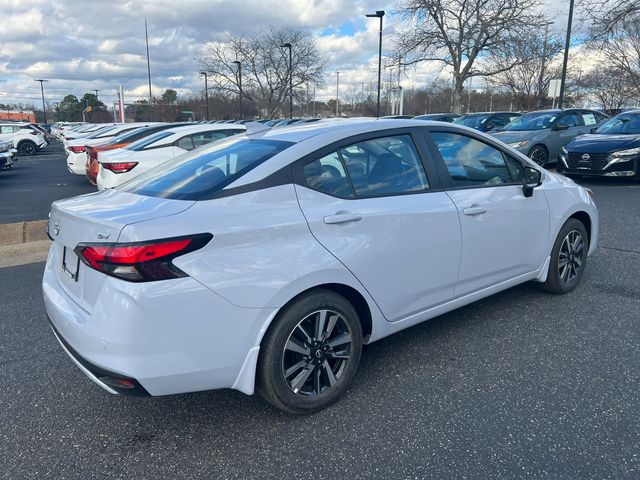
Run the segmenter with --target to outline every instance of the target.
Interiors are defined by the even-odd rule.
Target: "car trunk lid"
[[[106,275],[88,267],[79,260],[74,251],[79,243],[116,243],[123,228],[128,225],[177,214],[191,207],[196,202],[190,201],[181,201],[136,195],[111,189],[98,193],[81,196],[55,202],[52,206],[47,232],[54,241],[50,261],[55,263],[54,267],[58,281],[67,294],[80,306],[90,313],[106,278]]]

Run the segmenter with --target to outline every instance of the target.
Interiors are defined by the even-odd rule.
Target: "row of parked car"
[[[630,110],[623,112],[612,118],[599,111],[578,108],[561,110],[557,109],[537,111],[522,114],[517,112],[490,112],[470,113],[465,115],[445,114],[422,115],[414,118],[426,120],[447,121],[466,126],[489,134],[526,155],[541,166],[556,163],[556,170],[568,176],[577,177],[587,175],[623,177],[640,177],[640,110]]]
[[[640,111],[627,111],[611,119],[601,112],[587,109],[554,109],[526,113],[510,112],[484,112],[459,115],[448,113],[420,115],[412,118],[429,121],[450,122],[487,133],[529,157],[542,167],[556,162],[556,169],[570,176],[593,175],[620,176],[635,176],[640,170]],[[202,123],[176,123],[72,124],[53,126],[53,134],[63,142],[67,157],[67,167],[73,174],[84,175],[100,190],[117,186],[158,165],[205,144],[246,131],[246,124],[253,120],[219,120]],[[295,118],[257,121],[268,127],[279,127],[319,122],[320,118]],[[407,118],[407,115],[384,118]]]

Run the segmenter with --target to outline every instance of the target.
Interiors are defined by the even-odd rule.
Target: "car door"
[[[580,133],[584,133],[585,127],[580,114],[577,110],[570,110],[560,114],[551,129],[551,141],[547,142],[547,146],[549,155],[548,159],[555,159],[557,158],[561,148],[567,144]],[[567,129],[558,129],[557,125],[567,126]]]
[[[434,183],[419,155],[412,135],[406,130],[402,133],[363,137],[325,149],[301,161],[294,172],[298,200],[312,233],[319,242],[352,272],[372,296],[388,320],[396,321],[451,299],[455,289],[460,258],[461,234],[456,207],[446,193],[433,187]]]
[[[546,249],[549,233],[549,212],[545,195],[541,189],[535,189],[531,197],[524,197],[522,185],[523,163],[482,139],[451,131],[432,131],[431,138],[449,175],[451,186],[445,190],[457,207],[462,231],[462,248],[460,273],[454,296],[461,296],[517,277],[537,270],[543,263],[548,253]]]

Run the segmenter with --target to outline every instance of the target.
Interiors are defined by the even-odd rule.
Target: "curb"
[[[47,220],[39,220],[37,221],[22,222],[7,224],[0,224],[0,246],[15,245],[46,240],[48,240],[46,230],[47,224]]]
[[[49,249],[51,245],[51,240],[46,240],[34,241],[30,242],[10,245],[0,246],[0,268],[16,266],[45,261],[47,257]]]

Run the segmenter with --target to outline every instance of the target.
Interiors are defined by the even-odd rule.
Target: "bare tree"
[[[477,61],[487,54],[499,54],[506,59],[514,41],[544,27],[548,22],[538,10],[539,1],[535,0],[403,0],[400,6],[400,11],[410,26],[406,32],[399,35],[397,48],[407,64],[429,61],[438,61],[452,69],[455,82],[452,109],[459,114],[462,110],[462,95],[464,82],[470,78],[478,76],[491,76],[509,70],[522,60],[512,54],[512,62],[497,67]]]
[[[324,65],[318,52],[314,38],[304,31],[288,27],[269,28],[253,36],[227,36],[224,42],[211,42],[207,44],[207,52],[200,60],[201,67],[209,73],[209,78],[213,89],[231,95],[239,95],[239,78],[237,61],[241,62],[243,95],[268,117],[273,117],[288,99],[289,89],[289,72],[291,67],[294,92],[294,97],[300,97],[308,86],[316,88],[322,86],[323,81]],[[286,43],[292,43],[292,66],[289,65],[288,51],[280,46]]]
[[[550,80],[559,77],[561,73],[561,65],[557,60],[558,55],[562,52],[564,48],[562,39],[549,33],[547,29],[541,32],[515,39],[511,48],[506,50],[499,50],[486,60],[486,67],[498,72],[493,76],[488,78],[488,82],[492,85],[509,91],[513,97],[516,109],[521,110],[531,110],[543,107],[549,88]]]
[[[598,102],[600,108],[608,112],[614,112],[618,110],[634,97],[635,90],[629,76],[613,67],[604,66],[604,68],[593,69],[581,77],[576,86],[586,95],[594,99]]]

